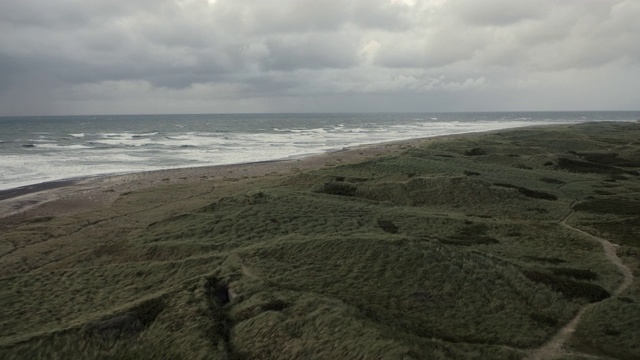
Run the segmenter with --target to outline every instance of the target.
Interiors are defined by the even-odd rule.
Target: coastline
[[[4,190],[0,190],[0,201],[2,201],[43,191],[52,190],[57,188],[70,186],[76,183],[78,180],[70,179],[62,179],[64,180],[49,181],[13,188],[8,189]]]
[[[207,181],[224,180],[286,174],[295,171],[301,171],[320,168],[325,166],[351,162],[392,153],[425,141],[436,139],[483,134],[501,130],[491,130],[486,132],[472,132],[461,134],[452,134],[354,146],[300,157],[244,163],[168,169],[120,174],[108,174],[50,181],[0,191],[0,219],[18,216],[22,218],[31,217],[66,215],[89,210],[106,205],[116,200],[120,194],[159,185],[176,184],[192,184]]]
[[[438,139],[449,139],[489,134],[523,129],[571,126],[581,123],[561,123],[557,124],[531,125],[489,130],[430,136],[366,144],[360,144],[324,152],[288,158],[231,164],[165,169],[138,172],[83,176],[49,181],[4,190],[0,190],[0,219],[17,215],[57,200],[68,200],[74,203],[75,210],[68,206],[53,206],[56,210],[50,209],[34,212],[34,216],[66,215],[91,209],[112,202],[122,193],[150,187],[159,184],[186,184],[219,179],[243,177],[257,177],[272,173],[285,174],[297,169],[302,170],[317,169],[329,163],[356,161],[389,153],[427,141]]]
[[[478,134],[487,134],[496,132],[534,127],[559,126],[577,124],[569,122],[567,123],[519,125],[506,128],[485,130],[471,130],[461,133],[453,133],[441,135],[430,135],[420,137],[363,144],[350,145],[321,152],[275,159],[241,163],[164,169],[123,173],[109,173],[94,175],[82,175],[59,179],[51,180],[0,190],[0,218],[11,216],[44,203],[66,196],[72,188],[78,191],[85,191],[116,182],[123,182],[126,186],[132,188],[123,191],[129,191],[146,186],[138,183],[143,182],[158,182],[158,177],[164,181],[167,177],[169,183],[187,183],[232,175],[224,174],[225,171],[231,173],[235,171],[246,172],[248,176],[258,176],[269,170],[263,163],[272,165],[275,171],[285,171],[284,167],[316,168],[328,161],[334,161],[332,154],[341,153],[343,157],[358,159],[366,158],[370,154],[374,155],[394,144],[409,144],[426,140],[439,138],[443,139]],[[351,150],[356,150],[363,153],[355,157]]]

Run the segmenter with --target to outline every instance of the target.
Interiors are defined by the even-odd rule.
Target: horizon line
[[[124,113],[102,114],[78,114],[74,115],[70,114],[54,115],[0,115],[0,118],[28,118],[51,117],[88,117],[92,116],[96,117],[115,116],[186,116],[211,115],[305,115],[311,115],[316,114],[320,115],[365,114],[441,114],[446,113],[450,114],[491,113],[573,113],[582,112],[586,113],[593,112],[640,112],[640,110],[498,110],[488,111],[483,111],[387,111],[373,112],[355,111],[333,112],[238,112],[225,112],[217,113],[213,112],[193,113]]]

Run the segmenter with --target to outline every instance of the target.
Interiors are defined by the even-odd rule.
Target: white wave
[[[75,138],[83,138],[85,137],[85,133],[77,133],[73,134],[74,133],[68,135]]]
[[[72,145],[63,145],[51,143],[48,143],[44,144],[40,144],[36,146],[39,148],[51,149],[62,150],[83,149],[90,149],[93,147],[89,146],[76,144]]]
[[[125,147],[130,146],[137,147],[152,143],[153,140],[149,138],[135,138],[131,136],[129,137],[119,137],[103,138],[95,142],[97,143],[115,146],[123,146]]]
[[[186,135],[173,135],[171,136],[165,136],[166,139],[173,140],[179,140],[177,141],[184,140],[188,140],[194,137]]]
[[[0,162],[3,168],[3,177],[0,186],[0,190],[10,189],[44,182],[98,175],[135,172],[151,170],[154,169],[143,165],[133,166],[130,164],[96,164],[90,165],[62,160],[52,161],[46,158],[38,159],[32,159],[27,162],[28,167],[18,164],[24,160],[23,156],[19,156],[20,159],[11,164],[11,160],[4,157]]]
[[[126,137],[126,134],[124,133],[99,133],[98,136],[104,138],[115,138]]]
[[[144,137],[149,137],[153,136],[158,135],[158,132],[152,132],[150,133],[135,133],[131,135],[133,138]]]

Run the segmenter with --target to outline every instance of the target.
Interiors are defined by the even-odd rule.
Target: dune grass
[[[640,200],[638,124],[601,123],[507,131],[448,139],[425,140],[405,146],[401,152],[371,158],[367,161],[256,179],[230,179],[192,185],[165,185],[127,194],[107,208],[65,217],[36,218],[1,230],[3,255],[0,259],[0,357],[8,359],[97,358],[150,359],[250,359],[349,358],[518,359],[553,336],[584,305],[595,301],[570,344],[577,353],[566,358],[584,358],[580,353],[603,357],[633,358],[637,348],[640,293],[638,281],[621,297],[611,296],[622,277],[605,257],[599,244],[559,225],[573,211],[572,225],[623,244],[629,255],[638,252],[637,210]]]

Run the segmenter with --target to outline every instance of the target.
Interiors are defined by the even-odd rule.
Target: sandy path
[[[597,304],[597,302],[583,306],[569,323],[559,330],[553,338],[548,342],[528,355],[524,360],[534,360],[553,359],[567,354],[563,347],[568,338],[574,333],[582,317],[586,311]],[[574,214],[573,210],[562,220],[561,225],[566,228],[598,242],[602,245],[604,253],[606,258],[615,265],[623,276],[623,281],[613,293],[613,295],[618,296],[628,288],[632,283],[634,279],[632,270],[620,260],[616,253],[618,246],[605,239],[593,235],[567,224],[568,219]]]

